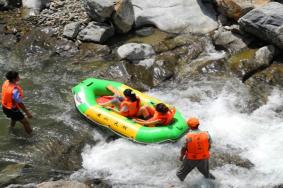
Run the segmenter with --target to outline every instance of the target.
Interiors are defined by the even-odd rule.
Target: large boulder
[[[135,25],[138,27],[151,24],[155,26],[164,31],[176,33],[186,32],[199,33],[207,33],[211,31],[216,29],[218,26],[216,19],[216,14],[214,10],[210,7],[206,7],[201,1],[191,0],[166,0],[168,1],[160,0],[131,0],[134,8],[135,20]]]
[[[127,33],[130,29],[131,31],[132,26],[134,23],[134,12],[133,7],[130,0],[120,0],[116,3],[115,7],[115,11],[112,17],[112,21],[115,27],[117,32],[122,33]]]
[[[112,14],[114,10],[115,0],[83,0],[84,6],[86,11],[90,18],[91,18],[95,21],[102,22],[111,17]]]
[[[256,36],[264,41],[275,44],[277,46],[282,49],[283,49],[283,4],[282,4],[275,2],[271,2],[260,8],[251,11],[239,19],[239,23],[241,27],[244,31],[248,32]]]
[[[269,2],[271,1],[269,0],[216,0],[217,5],[217,9],[224,15],[234,19],[237,20],[246,13],[251,10],[251,9],[260,7],[264,5]]]
[[[102,43],[114,35],[114,29],[113,25],[111,25],[104,23],[94,22],[90,22],[86,28],[79,32],[78,38],[83,41],[95,42]]]

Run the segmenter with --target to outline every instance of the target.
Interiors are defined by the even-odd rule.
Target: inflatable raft
[[[93,122],[109,129],[120,135],[137,142],[142,143],[155,143],[169,141],[175,141],[185,134],[188,128],[184,118],[177,109],[174,118],[171,124],[166,126],[150,127],[146,127],[135,122],[128,118],[127,118],[101,106],[97,103],[97,99],[102,96],[113,95],[106,87],[109,85],[111,85],[122,93],[125,89],[129,88],[133,90],[137,96],[141,99],[142,105],[149,105],[153,106],[158,103],[163,102],[155,98],[149,96],[121,83],[107,80],[103,80],[99,79],[90,78],[83,81],[71,89],[74,96],[76,107],[80,113]],[[171,106],[165,103],[169,107]]]

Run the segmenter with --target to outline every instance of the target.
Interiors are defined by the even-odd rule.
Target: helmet
[[[199,120],[197,118],[193,117],[191,119],[190,117],[187,121],[187,125],[192,129],[198,128],[199,124]]]

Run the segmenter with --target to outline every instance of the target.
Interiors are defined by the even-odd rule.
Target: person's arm
[[[113,93],[114,95],[119,96],[123,96],[124,97],[123,93],[122,93],[118,90],[113,87],[112,85],[109,85],[108,84],[107,89]]]
[[[23,103],[18,103],[18,106],[24,111],[28,118],[32,118],[32,116],[28,109],[27,109]]]
[[[181,148],[179,160],[182,161],[183,161],[185,155],[187,150],[186,145],[186,144]]]
[[[133,121],[135,121],[137,123],[147,126],[151,126],[152,127],[161,122],[159,121],[161,120],[149,120],[151,119],[147,120],[137,119],[133,119]]]
[[[32,115],[31,114],[27,109],[24,104],[22,100],[22,98],[19,91],[17,91],[19,90],[15,88],[13,91],[12,97],[13,99],[17,104],[24,112],[27,116],[28,118],[32,118]]]

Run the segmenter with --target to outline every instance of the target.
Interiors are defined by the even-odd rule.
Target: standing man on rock
[[[7,117],[11,119],[11,123],[10,124],[12,128],[14,127],[17,121],[20,121],[24,127],[25,131],[30,135],[31,135],[32,131],[30,124],[23,114],[20,110],[21,109],[24,111],[28,118],[32,118],[32,116],[25,106],[22,101],[23,95],[23,91],[20,85],[18,85],[18,81],[20,80],[19,73],[14,71],[9,71],[9,72],[5,74],[7,79],[2,86],[2,107],[3,111]]]
[[[187,133],[186,138],[186,142],[184,146],[182,147],[181,151],[181,155],[179,159],[184,162],[180,168],[179,168],[176,175],[183,182],[189,172],[196,167],[202,173],[205,178],[214,179],[216,178],[210,173],[209,172],[209,164],[210,152],[209,152],[211,144],[210,134],[206,131],[202,131],[198,129],[199,124],[199,120],[196,118],[190,118],[186,121],[190,129],[189,133]]]

